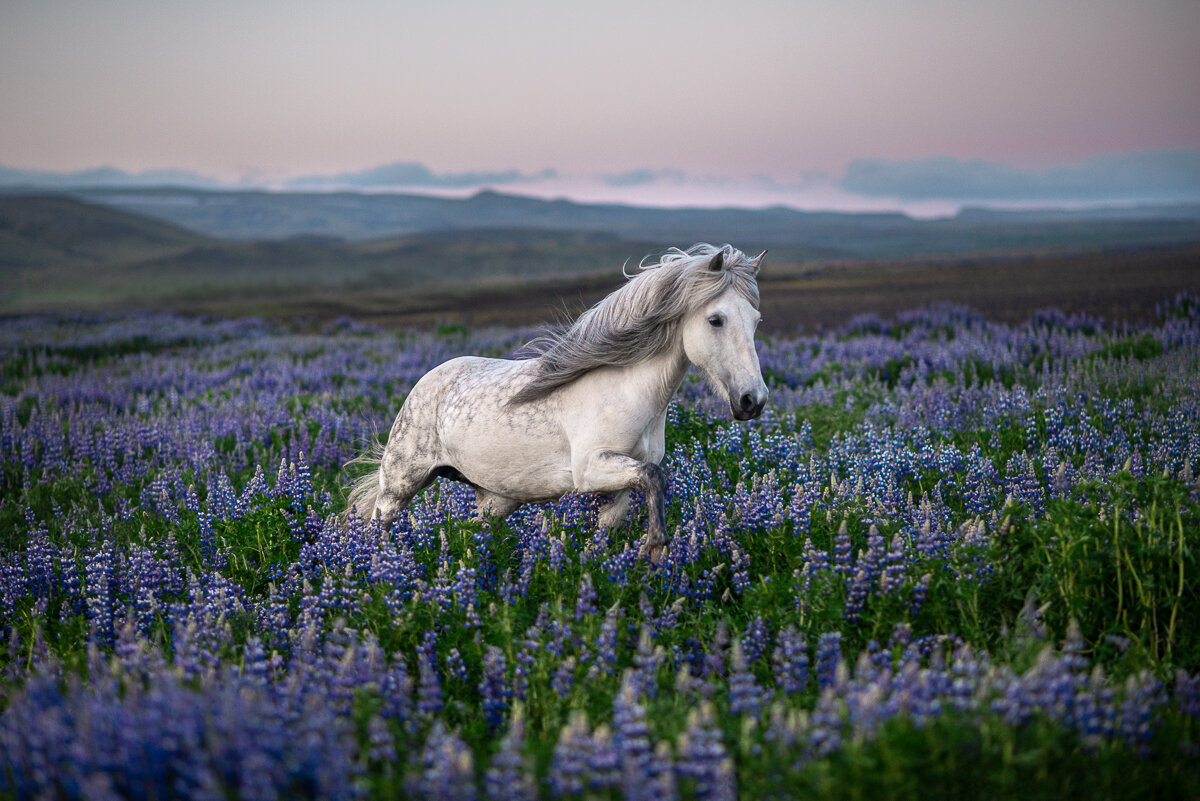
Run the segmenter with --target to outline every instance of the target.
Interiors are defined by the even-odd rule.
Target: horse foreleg
[[[609,493],[632,489],[640,489],[646,497],[649,509],[648,528],[643,550],[652,562],[659,562],[666,542],[665,523],[665,474],[657,464],[642,461],[609,450],[593,455],[575,470],[574,478],[577,491],[595,493]]]
[[[372,517],[380,522],[385,530],[390,529],[397,515],[408,505],[412,498],[432,482],[434,475],[430,466],[422,464],[414,464],[405,460],[402,454],[385,453],[380,470],[379,490]]]
[[[392,489],[381,490],[377,498],[373,518],[380,522],[384,530],[390,529],[397,515],[404,509],[419,490],[419,487],[411,491]]]

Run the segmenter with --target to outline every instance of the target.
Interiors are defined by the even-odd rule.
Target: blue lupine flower
[[[818,688],[823,690],[833,686],[837,667],[842,658],[841,647],[842,636],[840,632],[835,631],[822,634],[818,641],[816,655],[816,672]]]
[[[776,686],[788,695],[795,695],[803,692],[808,683],[809,661],[806,641],[793,625],[780,632],[772,658]]]
[[[507,672],[506,661],[502,651],[494,646],[488,646],[483,659],[483,675],[479,688],[485,719],[493,729],[499,727],[504,719],[512,693],[507,681]]]

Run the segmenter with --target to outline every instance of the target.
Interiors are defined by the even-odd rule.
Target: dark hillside
[[[955,218],[920,221],[898,213],[809,212],[780,207],[758,209],[656,208],[537,199],[487,191],[462,199],[399,194],[228,192],[163,189],[159,190],[88,190],[79,197],[161,219],[213,236],[241,240],[272,239],[314,234],[358,241],[405,236],[420,232],[490,229],[597,233],[637,242],[655,242],[655,247],[686,246],[699,241],[734,243],[746,248],[801,247],[817,259],[889,259],[922,256],[972,256],[1000,251],[1049,251],[1065,253],[1117,246],[1200,243],[1200,210],[1195,207],[1150,207],[1059,212],[967,211]]]
[[[69,262],[98,264],[116,261],[131,261],[155,257],[205,243],[209,238],[169,223],[103,206],[86,203],[62,195],[26,196],[0,196],[0,265],[23,267]]]
[[[229,200],[227,214],[256,224],[256,202],[292,213],[290,224],[301,225],[305,204],[311,201],[306,224],[318,228],[332,202],[346,204],[345,217],[369,226],[384,218],[378,212],[411,202],[424,211],[409,219],[438,226],[375,239],[347,239],[325,233],[265,239],[224,239],[195,234],[170,223],[61,196],[0,196],[0,312],[167,308],[188,312],[324,319],[346,314],[392,326],[441,322],[525,324],[543,322],[584,307],[620,284],[622,265],[632,271],[642,258],[697,239],[732,241],[745,249],[770,248],[762,278],[764,310],[770,330],[834,325],[860,312],[888,312],[946,300],[974,306],[999,319],[1020,319],[1034,309],[1054,305],[1069,311],[1089,311],[1113,318],[1143,317],[1182,288],[1200,291],[1200,224],[1184,210],[1162,219],[1041,214],[967,213],[964,220],[915,221],[898,215],[802,214],[788,210],[644,210],[538,201],[484,193],[468,201],[376,196],[296,196],[281,198],[235,193],[190,193],[203,206]],[[768,239],[790,221],[804,224],[782,245]],[[720,235],[741,224],[764,238]],[[164,191],[180,209],[189,207],[176,190]]]

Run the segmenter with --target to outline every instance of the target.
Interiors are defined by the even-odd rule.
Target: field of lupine
[[[387,430],[406,392],[425,371],[455,354],[514,354],[530,332],[386,333],[344,321],[319,331],[174,316],[19,318],[0,321],[0,795],[16,798],[651,798],[1173,797],[1192,793],[1200,780],[1200,299],[1184,296],[1160,309],[1158,322],[1135,326],[1044,311],[1018,326],[996,324],[958,306],[852,320],[836,332],[760,338],[760,355],[772,396],[763,418],[741,425],[691,377],[668,412],[669,550],[659,566],[638,555],[644,510],[625,531],[597,532],[595,497],[524,508],[505,521],[474,522],[471,492],[450,481],[430,487],[390,531],[357,519],[341,522],[347,460]]]

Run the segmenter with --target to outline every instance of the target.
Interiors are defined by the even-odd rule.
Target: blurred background
[[[770,252],[763,272],[765,325],[778,331],[832,326],[859,312],[887,312],[938,301],[966,303],[1003,320],[1046,306],[1135,319],[1183,289],[1200,289],[1200,7],[1194,0],[981,3],[933,0],[817,2],[440,2],[89,2],[12,0],[0,7],[0,314],[157,309],[317,321],[346,316],[386,325],[537,323],[573,313],[619,285],[622,265],[703,240]]]

